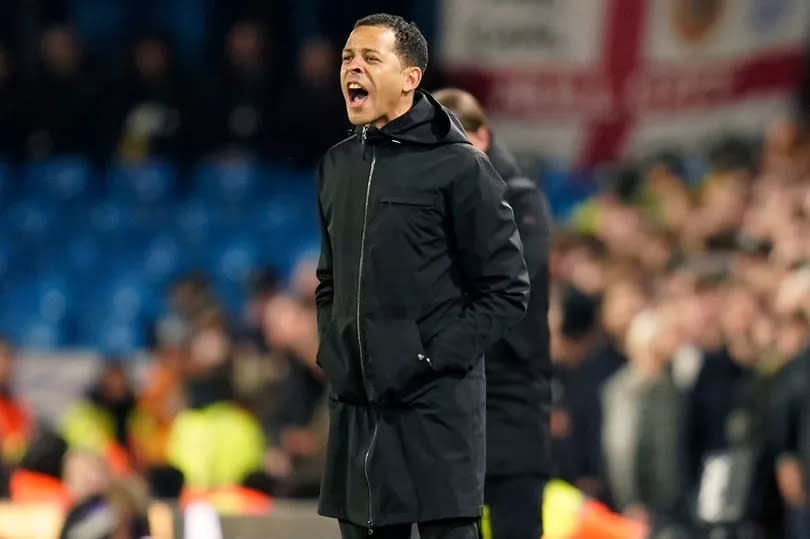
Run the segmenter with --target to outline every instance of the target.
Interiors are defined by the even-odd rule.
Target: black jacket
[[[551,465],[549,422],[550,396],[550,375],[548,312],[548,254],[551,219],[547,201],[534,182],[523,175],[511,155],[498,142],[493,142],[488,153],[493,166],[507,184],[507,201],[511,205],[520,234],[532,288],[527,313],[518,325],[514,327],[486,353],[487,405],[487,476],[497,476],[527,473],[549,474]]]
[[[529,296],[529,283],[512,210],[504,201],[505,187],[485,155],[472,146],[447,112],[431,96],[419,91],[412,109],[380,130],[369,128],[329,149],[319,167],[319,200],[323,231],[317,294],[320,347],[317,359],[331,385],[329,444],[318,512],[367,527],[457,517],[476,517],[481,513],[485,467],[485,407],[484,352],[523,316]]]

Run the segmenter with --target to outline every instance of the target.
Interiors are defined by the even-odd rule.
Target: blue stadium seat
[[[76,234],[65,241],[57,255],[60,261],[62,268],[67,271],[69,275],[80,277],[96,275],[103,270],[102,266],[104,259],[110,255],[109,251],[105,252],[97,237],[91,234]]]
[[[92,172],[89,163],[80,156],[62,156],[48,159],[27,165],[25,169],[25,182],[30,193],[49,198],[55,201],[66,202],[79,199],[89,190]]]
[[[148,316],[154,312],[155,302],[154,289],[144,280],[139,277],[128,275],[120,275],[103,287],[105,299],[101,303],[104,315],[112,319],[123,321],[133,321]]]
[[[19,242],[39,242],[48,237],[52,236],[59,211],[55,206],[41,199],[30,198],[19,201],[11,206],[6,215],[6,225],[10,236]]]
[[[92,325],[82,339],[95,347],[105,356],[129,357],[135,352],[146,345],[146,331],[143,325],[136,320],[131,321],[111,320],[102,320]]]
[[[251,226],[255,228],[258,233],[264,236],[281,234],[286,235],[290,233],[295,233],[296,225],[300,224],[304,219],[304,211],[301,206],[279,197],[273,197],[271,200],[257,205],[251,210]]]
[[[180,236],[184,238],[193,238],[207,235],[211,230],[214,225],[214,216],[215,212],[211,205],[203,200],[194,198],[185,201],[176,207],[173,217],[174,222],[173,227]]]
[[[61,275],[54,275],[50,276],[44,276],[35,282],[33,286],[36,309],[37,314],[42,320],[50,322],[59,322],[65,319],[71,306],[72,297],[69,282]]]
[[[12,264],[15,259],[14,248],[11,239],[0,234],[0,283],[4,283],[10,276],[12,271]]]
[[[200,165],[194,174],[194,191],[195,195],[209,202],[219,204],[235,204],[248,202],[255,199],[261,190],[262,176],[261,167],[254,163],[247,161],[235,161],[231,162],[213,162]]]
[[[250,275],[252,271],[260,265],[260,253],[255,243],[247,237],[235,237],[211,246],[209,268],[217,279],[241,285]]]
[[[177,175],[176,167],[171,163],[157,159],[136,163],[119,163],[111,167],[107,175],[107,184],[112,197],[122,201],[140,204],[152,204],[169,199],[174,194]]]
[[[209,250],[208,246],[214,237],[218,237],[220,234],[215,211],[208,203],[199,199],[190,199],[178,205],[172,217],[172,224],[166,228],[173,233],[184,250],[184,256],[188,264],[195,265],[204,261],[203,257]]]
[[[91,208],[85,222],[89,232],[99,238],[108,239],[119,239],[132,230],[132,222],[133,220],[130,208],[123,204],[108,200],[106,201],[100,201]]]
[[[35,320],[51,324],[62,323],[68,316],[72,301],[71,289],[66,279],[59,275],[42,275],[38,276],[27,276],[20,280],[11,283],[0,307],[6,322],[15,325],[27,320]]]
[[[166,230],[172,223],[175,209],[174,205],[166,201],[147,205],[141,205],[131,208],[130,217],[131,215],[133,231],[146,237],[151,237]]]
[[[12,338],[17,346],[25,349],[46,350],[53,350],[67,345],[66,333],[62,324],[47,321],[42,319],[32,318],[33,319],[20,320],[12,334]]]
[[[544,171],[541,182],[548,197],[554,215],[562,219],[567,219],[578,204],[595,194],[598,186],[596,181],[587,173],[571,174],[564,165],[557,164],[551,166]]]
[[[177,277],[180,272],[188,266],[189,260],[188,253],[184,251],[183,246],[173,235],[164,234],[152,238],[145,250],[143,257],[143,271],[146,278],[150,283],[163,285],[173,278]]]

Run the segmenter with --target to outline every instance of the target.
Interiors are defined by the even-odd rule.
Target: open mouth
[[[349,104],[352,108],[358,108],[363,105],[369,96],[369,92],[359,84],[353,82],[348,84],[347,88],[348,92]]]

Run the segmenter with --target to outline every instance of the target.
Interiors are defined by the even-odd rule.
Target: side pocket
[[[404,404],[408,395],[420,387],[430,378],[432,371],[421,341],[419,329],[414,321],[398,319],[367,319],[366,324],[366,344],[367,358],[366,373],[369,379],[369,398],[374,402],[382,404]]]
[[[358,368],[354,367],[355,362],[350,353],[342,345],[338,326],[333,319],[328,325],[319,346],[316,358],[316,363],[323,371],[331,387],[333,393],[337,399],[349,402],[361,402],[365,400],[362,379],[359,375]]]

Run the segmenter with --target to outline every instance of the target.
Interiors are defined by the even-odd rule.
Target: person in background
[[[68,450],[65,440],[52,431],[43,428],[36,432],[28,446],[19,465],[12,472],[9,483],[9,494],[13,503],[44,503],[53,504],[62,509],[67,510],[72,502],[70,493],[65,486],[62,479],[64,457]]]
[[[323,471],[326,443],[327,406],[326,395],[326,383],[322,370],[315,364],[318,340],[315,312],[310,298],[315,296],[311,288],[306,296],[280,295],[269,302],[266,309],[265,330],[269,345],[287,357],[287,376],[279,383],[277,409],[273,423],[273,434],[277,447],[268,454],[268,468],[282,479],[283,491],[287,496],[317,496]],[[300,267],[309,274],[314,275],[313,266],[303,263]]]
[[[349,131],[339,94],[333,90],[339,85],[334,67],[337,60],[332,44],[325,40],[317,39],[309,42],[299,51],[297,73],[280,97],[274,115],[274,135],[270,152],[280,162],[304,169],[312,169],[326,150],[346,136]],[[308,103],[306,108],[297,105],[302,102]],[[301,140],[306,140],[307,144],[300,144]],[[318,129],[310,129],[317,124]]]
[[[189,408],[181,412],[173,421],[167,443],[168,462],[183,473],[186,486],[193,492],[238,485],[253,472],[263,470],[264,440],[258,421],[234,401],[231,374],[231,341],[222,315],[214,311],[195,321],[196,330],[190,340],[190,353],[186,370],[185,383],[186,398]]]
[[[553,475],[576,485],[594,477],[591,454],[593,450],[585,441],[594,438],[591,430],[597,423],[593,417],[594,410],[599,408],[593,404],[594,393],[598,392],[597,385],[600,381],[590,376],[586,369],[586,361],[600,338],[597,325],[599,304],[597,299],[584,293],[574,286],[566,285],[557,294],[550,315],[554,367],[552,385],[551,427]]]
[[[23,123],[25,132],[23,143],[25,157],[35,159],[61,154],[76,153],[91,155],[96,149],[94,121],[98,92],[95,81],[87,69],[81,49],[72,28],[55,23],[43,32],[40,42],[40,74],[27,84],[25,90],[26,99],[22,106]]]
[[[135,407],[135,398],[125,366],[120,360],[114,358],[106,360],[97,379],[88,391],[84,399],[74,405],[66,414],[62,422],[62,434],[71,449],[83,449],[95,452],[103,456],[111,470],[120,475],[129,475],[132,471],[132,461],[129,449],[129,429]]]
[[[147,501],[145,488],[139,483],[133,481],[125,482],[113,479],[102,457],[93,452],[78,450],[67,452],[64,465],[64,482],[74,502],[64,521],[59,539],[71,539],[75,537],[90,539],[146,539],[151,536],[146,516]]]
[[[271,268],[260,268],[253,272],[245,286],[246,290],[246,298],[237,329],[237,346],[241,348],[250,348],[244,352],[256,354],[267,350],[263,332],[264,314],[267,303],[275,296],[281,292],[282,286],[277,272]]]
[[[260,155],[268,141],[273,120],[271,116],[273,104],[277,102],[282,82],[274,65],[268,36],[261,22],[252,20],[241,20],[231,26],[225,39],[224,64],[219,80],[210,83],[208,101],[196,115],[195,123],[205,123],[196,129],[206,149],[217,154],[251,157]]]
[[[682,468],[677,464],[681,456],[678,437],[680,433],[679,396],[668,371],[669,362],[680,344],[681,338],[675,328],[676,321],[671,311],[660,308],[641,312],[635,317],[628,330],[625,347],[629,362],[606,382],[602,396],[603,402],[602,441],[606,474],[612,500],[619,511],[640,521],[652,524],[659,531],[671,526],[679,508],[682,494]]]
[[[185,408],[184,381],[184,371],[187,365],[189,353],[190,330],[186,325],[175,319],[167,319],[157,327],[157,345],[153,352],[154,359],[147,373],[143,386],[137,396],[135,412],[129,424],[129,438],[136,466],[140,470],[163,466],[167,463],[167,444],[171,425],[177,415]]]
[[[495,169],[507,185],[506,201],[513,209],[520,235],[532,290],[527,312],[522,321],[486,353],[487,407],[487,476],[485,488],[485,502],[488,512],[482,527],[490,527],[492,539],[517,539],[542,535],[542,523],[539,518],[544,484],[551,473],[551,458],[549,424],[551,381],[548,320],[548,255],[552,222],[547,200],[531,179],[522,174],[514,158],[495,138],[482,107],[471,94],[458,89],[442,89],[433,94],[438,101],[456,115],[473,145],[487,154]]]
[[[775,469],[778,488],[787,510],[787,531],[790,539],[807,537],[810,532],[810,503],[807,496],[810,491],[810,384],[810,342],[806,331],[808,320],[807,313],[802,310],[810,296],[810,270],[803,268],[786,277],[776,296],[775,307],[782,320],[776,338],[776,346],[780,354],[791,359],[783,366],[778,374],[773,400],[773,419],[771,433],[775,459]]]
[[[10,342],[0,336],[0,455],[3,463],[7,465],[17,463],[24,453],[27,444],[33,433],[34,423],[29,411],[24,407],[15,394],[13,387],[14,350]]]
[[[182,161],[188,154],[188,143],[189,129],[187,123],[186,97],[177,77],[169,42],[157,34],[149,34],[139,37],[132,48],[131,66],[123,79],[108,97],[111,102],[107,106],[109,120],[115,123],[110,128],[110,141],[115,143],[113,154],[126,161],[138,161],[152,157],[172,158]]]
[[[172,333],[190,335],[193,331],[194,320],[200,318],[201,314],[217,307],[217,300],[214,296],[210,284],[205,276],[196,273],[184,276],[171,283],[166,301],[169,306],[166,312],[156,321],[154,329],[155,338],[162,333],[167,334]]]

